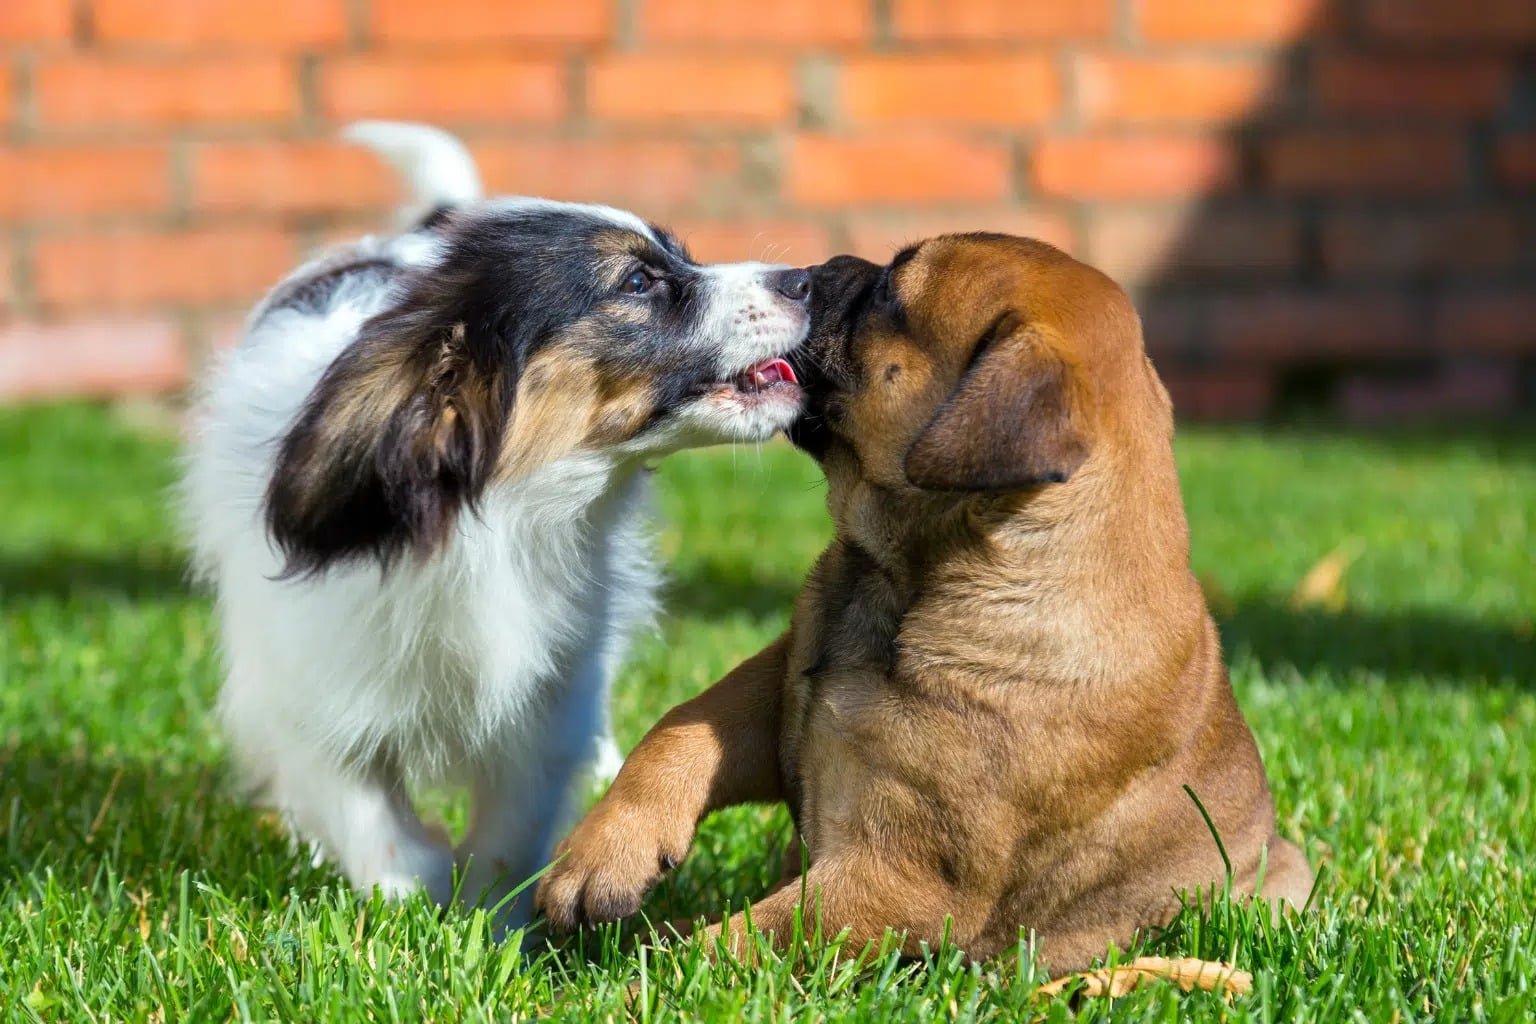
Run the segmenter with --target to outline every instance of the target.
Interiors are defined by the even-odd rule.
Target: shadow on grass
[[[676,570],[663,592],[663,607],[668,613],[699,617],[707,620],[729,615],[744,614],[759,618],[781,614],[788,615],[800,590],[800,581],[778,576],[767,576],[711,560],[686,570]]]
[[[1514,680],[1536,684],[1536,642],[1529,625],[1502,623],[1430,609],[1375,612],[1292,609],[1282,597],[1243,600],[1218,615],[1228,656],[1249,653],[1268,669],[1289,665],[1305,673],[1321,669],[1344,675],[1358,671],[1453,678],[1468,681]],[[0,557],[0,601],[85,598],[142,600],[193,595],[184,560],[171,549],[152,549],[118,556],[67,550],[21,559]],[[676,574],[666,587],[663,606],[672,614],[714,620],[734,615],[762,618],[789,614],[800,588],[799,582],[711,560]]]
[[[1267,669],[1289,665],[1306,674],[1323,669],[1343,677],[1361,671],[1396,676],[1430,676],[1475,683],[1508,680],[1536,686],[1536,641],[1528,629],[1430,610],[1383,612],[1295,610],[1279,599],[1242,602],[1219,617],[1225,647],[1229,658],[1248,653]]]
[[[191,590],[186,563],[177,553],[161,548],[153,548],[142,551],[102,553],[73,550],[57,550],[26,557],[0,555],[0,598],[9,601],[34,599],[105,598],[147,599],[188,595]]]
[[[226,893],[262,905],[277,905],[292,887],[309,888],[327,884],[331,876],[296,857],[287,838],[275,823],[238,801],[223,773],[209,769],[166,771],[144,761],[76,756],[24,743],[0,751],[0,791],[6,795],[6,829],[0,843],[0,896],[26,898],[25,889],[49,879],[61,888],[94,890],[112,880],[128,890],[173,891],[168,882],[184,871],[212,883]]]
[[[1536,686],[1536,640],[1527,624],[1523,626],[1430,609],[1377,612],[1293,609],[1283,597],[1244,600],[1218,614],[1228,658],[1248,653],[1268,670],[1290,665],[1305,674],[1323,670],[1345,677],[1356,672],[1448,678],[1466,682],[1512,680]],[[742,612],[759,618],[789,613],[800,587],[781,578],[746,574],[719,563],[706,563],[688,572],[679,573],[667,589],[665,607],[669,613],[711,620]]]
[[[1536,416],[1524,415],[1508,419],[1474,420],[1453,424],[1409,422],[1368,427],[1299,418],[1278,421],[1262,428],[1264,438],[1276,443],[1323,443],[1348,440],[1376,447],[1390,455],[1420,458],[1440,458],[1459,451],[1477,453],[1479,457],[1506,462],[1536,462]]]

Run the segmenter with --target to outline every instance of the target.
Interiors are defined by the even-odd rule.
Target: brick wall
[[[391,202],[391,180],[369,157],[333,142],[336,126],[356,117],[424,118],[456,129],[472,143],[491,189],[625,204],[679,229],[703,258],[815,261],[842,249],[881,258],[902,242],[940,230],[985,227],[1040,236],[1102,266],[1138,293],[1154,352],[1186,415],[1251,417],[1294,402],[1321,403],[1355,417],[1497,411],[1529,401],[1536,328],[1536,0],[406,0],[0,0],[0,395],[160,390],[179,386],[205,349],[230,337],[242,309],[310,247],[382,223]]]

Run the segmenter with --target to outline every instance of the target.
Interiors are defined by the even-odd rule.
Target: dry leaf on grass
[[[1187,992],[1199,988],[1206,991],[1216,991],[1229,998],[1233,995],[1247,994],[1252,988],[1252,975],[1228,964],[1191,958],[1173,959],[1158,957],[1140,957],[1128,964],[1070,975],[1042,985],[1035,994],[1046,997],[1056,997],[1078,982],[1082,982],[1081,994],[1090,997],[1102,996],[1119,997],[1146,983],[1154,981],[1171,981]]]
[[[1361,553],[1362,545],[1355,539],[1340,545],[1326,555],[1310,568],[1295,587],[1290,597],[1290,604],[1293,609],[1320,607],[1333,611],[1342,610],[1346,600],[1346,593],[1343,585],[1345,576],[1350,566]]]

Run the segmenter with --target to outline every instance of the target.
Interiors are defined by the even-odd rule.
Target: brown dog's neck
[[[1131,454],[1138,465],[1128,468],[1125,457],[1096,456],[1070,480],[1002,494],[924,491],[908,486],[888,486],[861,475],[837,474],[830,485],[827,502],[839,537],[865,551],[895,581],[929,576],[948,558],[984,546],[1012,577],[1061,558],[1079,562],[1078,552],[1117,539],[1129,542],[1147,533],[1156,537],[1151,545],[1163,560],[1188,566],[1187,529],[1170,452],[1149,460],[1141,450]]]
[[[972,669],[994,679],[1019,674],[1061,684],[1161,676],[1169,667],[1190,657],[1206,618],[1203,598],[1189,570],[1187,530],[1170,448],[1135,443],[1089,460],[1070,481],[1003,495],[936,493],[881,485],[846,475],[828,493],[839,545],[855,557],[839,559],[844,571],[856,573],[865,592],[881,595],[858,616],[893,640],[898,633],[910,638],[903,647],[926,664]],[[1047,680],[1033,668],[1069,664],[1079,674],[1073,679]],[[1010,624],[1006,636],[997,634],[998,621]]]
[[[973,531],[968,523],[970,502],[965,495],[927,493],[911,488],[889,488],[860,477],[850,484],[834,485],[829,492],[829,505],[840,541],[860,551],[883,574],[906,601],[914,595],[917,584],[936,562],[941,562],[950,548],[971,538]]]

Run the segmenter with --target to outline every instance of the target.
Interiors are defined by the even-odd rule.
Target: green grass
[[[232,796],[208,712],[219,674],[206,598],[189,593],[163,495],[174,474],[173,444],[136,435],[100,409],[68,407],[0,411],[0,947],[0,1018],[27,1020],[340,1020],[623,1019],[630,983],[646,978],[634,1015],[658,1019],[985,1019],[1385,1021],[1530,1019],[1536,1011],[1536,806],[1536,648],[1536,447],[1517,438],[1385,440],[1322,435],[1184,431],[1179,448],[1199,570],[1223,623],[1236,686],[1266,756],[1285,833],[1302,839],[1322,878],[1315,912],[1275,925],[1227,905],[1182,918],[1149,945],[1154,952],[1232,959],[1257,975],[1254,994],[1231,1003],[1159,987],[1116,1001],[1032,1002],[1030,967],[1011,961],[969,966],[945,949],[914,965],[886,958],[855,965],[820,946],[753,972],[702,962],[693,948],[629,955],[611,933],[537,956],[491,945],[482,915],[355,902],[332,874],[293,855],[279,832]],[[658,636],[643,643],[616,688],[620,741],[631,745],[663,709],[704,686],[779,631],[801,574],[828,534],[815,468],[782,445],[675,457],[661,471],[661,547],[673,574],[668,615]],[[694,855],[651,904],[658,914],[739,905],[774,878],[789,828],[781,811],[738,808],[706,824]],[[1288,595],[1312,565],[1339,546],[1358,553],[1330,607],[1296,610]]]

